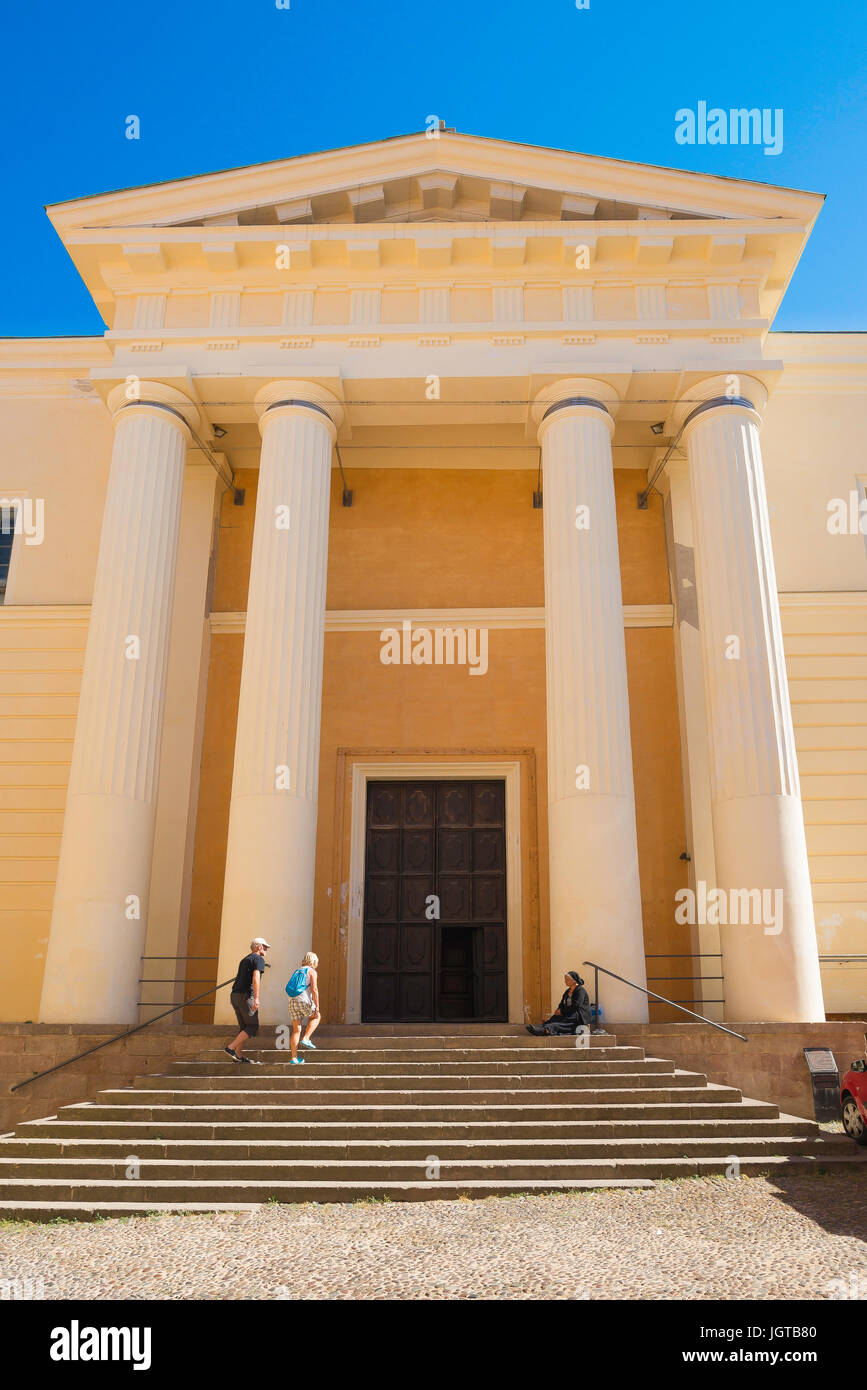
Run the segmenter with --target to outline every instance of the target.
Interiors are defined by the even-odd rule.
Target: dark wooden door
[[[362,1019],[367,1022],[506,1021],[508,1016],[506,940],[505,783],[501,781],[375,781],[368,782],[363,956]]]

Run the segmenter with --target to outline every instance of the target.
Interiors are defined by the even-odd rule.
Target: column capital
[[[568,377],[548,385],[539,392],[531,406],[531,416],[536,425],[540,442],[547,427],[552,421],[583,416],[604,421],[613,435],[615,414],[621,400],[617,392],[606,380],[586,377]]]
[[[672,418],[675,433],[682,432],[685,440],[695,423],[718,411],[737,413],[758,426],[768,397],[767,388],[755,377],[733,371],[726,374],[716,374],[694,383],[684,391],[674,409]]]
[[[152,414],[175,423],[184,433],[189,443],[192,430],[201,428],[201,416],[198,408],[183,392],[163,383],[131,377],[111,390],[106,401],[116,428],[121,420],[140,414]]]
[[[310,381],[295,379],[285,379],[271,382],[259,389],[254,397],[254,404],[259,421],[260,434],[264,431],[265,423],[281,415],[302,411],[311,413],[328,427],[333,441],[344,419],[344,407],[335,395],[324,387]]]

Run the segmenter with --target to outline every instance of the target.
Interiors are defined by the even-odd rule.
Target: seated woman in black
[[[591,1015],[589,996],[582,979],[575,971],[570,971],[564,977],[566,988],[556,1012],[541,1025],[527,1025],[527,1032],[536,1035],[550,1035],[575,1034],[582,1025],[590,1025]]]

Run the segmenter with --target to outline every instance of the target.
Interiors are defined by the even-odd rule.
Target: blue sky
[[[8,6],[2,26],[4,58],[0,95],[5,163],[0,335],[101,334],[104,326],[43,212],[43,203],[421,130],[431,113],[464,132],[815,190],[829,197],[775,326],[782,329],[867,329],[865,258],[867,210],[867,51],[863,0],[834,0],[822,7],[804,0],[727,0],[721,5],[689,5],[666,0],[590,0],[589,9],[576,9],[575,0],[435,0],[291,0],[287,11],[271,0],[213,0],[197,6],[156,0],[147,5],[88,0],[87,6]],[[683,146],[674,141],[676,110],[703,102],[713,106],[783,109],[783,150],[774,157],[753,146]],[[125,120],[132,113],[141,120],[141,140],[125,139]]]

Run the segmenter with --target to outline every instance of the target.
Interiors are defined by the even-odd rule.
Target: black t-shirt
[[[239,962],[238,972],[231,992],[241,992],[247,995],[251,990],[254,971],[263,972],[265,967],[264,958],[252,951]]]

